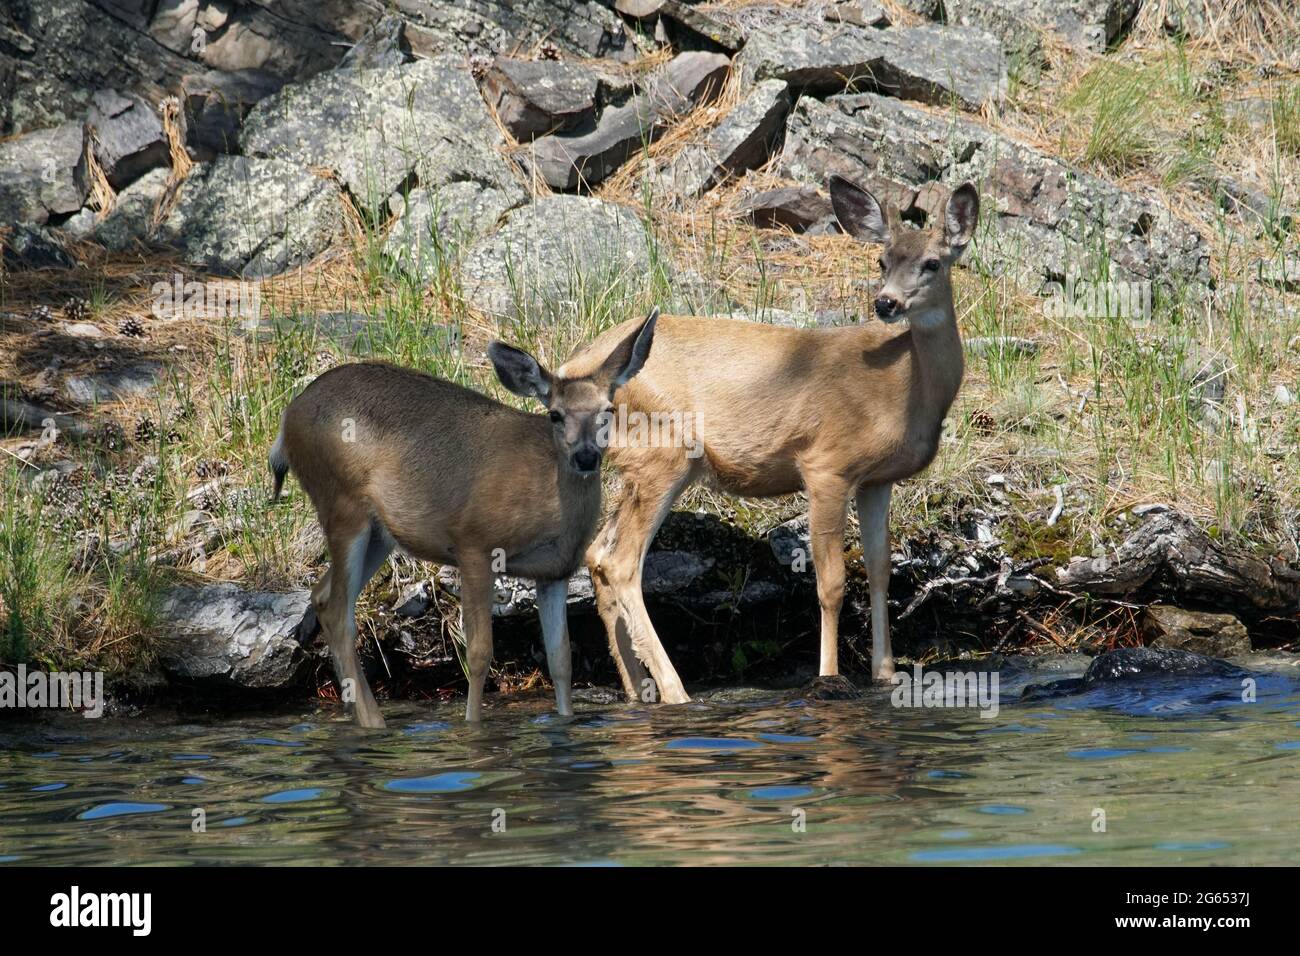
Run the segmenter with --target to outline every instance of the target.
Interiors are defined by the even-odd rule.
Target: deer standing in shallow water
[[[857,239],[882,245],[883,286],[874,302],[874,313],[885,323],[909,320],[901,332],[880,324],[812,329],[689,316],[664,316],[659,321],[654,354],[639,376],[615,394],[615,401],[641,413],[677,416],[701,423],[690,441],[627,444],[609,452],[625,484],[619,505],[587,554],[597,603],[628,698],[644,699],[647,665],[661,700],[674,704],[689,699],[651,624],[642,596],[641,570],[652,538],[682,490],[703,479],[735,495],[758,497],[807,492],[811,543],[821,616],[820,675],[838,674],[838,623],[845,583],[843,540],[849,497],[856,501],[871,604],[873,679],[888,680],[894,672],[886,598],[891,568],[888,517],[892,485],[926,468],[937,452],[942,424],[963,378],[963,358],[953,301],[951,269],[974,236],[980,199],[970,183],[954,190],[932,229],[906,229],[894,209],[887,210],[868,192],[837,176],[828,183],[838,221]],[[575,376],[601,362],[629,331],[622,325],[602,335],[562,367],[559,374]]]
[[[347,364],[322,374],[288,405],[269,459],[277,499],[290,467],[314,504],[331,556],[331,567],[312,590],[312,600],[331,652],[342,695],[363,727],[383,728],[384,721],[357,659],[355,606],[359,593],[396,545],[417,558],[458,566],[469,672],[466,720],[479,721],[485,680],[492,655],[492,604],[497,570],[535,579],[543,636],[559,713],[570,715],[571,665],[566,610],[568,580],[579,566],[600,519],[600,467],[612,394],[640,371],[651,350],[658,310],[642,321],[626,326],[603,360],[581,376],[552,375],[527,353],[496,341],[487,350],[500,380],[511,393],[543,402],[547,416],[520,411],[462,387],[412,370],[376,363]]]

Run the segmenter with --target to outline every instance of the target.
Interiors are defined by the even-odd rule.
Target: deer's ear
[[[953,191],[945,207],[944,230],[944,237],[953,252],[959,255],[973,238],[978,223],[980,202],[978,191],[972,183],[966,183]]]
[[[597,377],[607,383],[611,394],[640,372],[649,357],[653,341],[659,310],[656,305],[651,311],[645,320],[613,350],[602,365]]]
[[[829,180],[829,188],[833,209],[837,219],[849,234],[863,241],[885,244],[890,242],[891,235],[889,223],[884,209],[874,195],[848,180],[833,174]]]
[[[551,375],[527,352],[499,341],[492,341],[488,347],[488,355],[501,382],[513,394],[527,398],[535,397],[544,402],[548,401],[551,393]]]

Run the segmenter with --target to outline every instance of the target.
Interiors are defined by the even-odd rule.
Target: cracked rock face
[[[420,56],[433,56],[441,53],[472,54],[497,54],[513,49],[526,49],[546,40],[569,53],[585,57],[607,57],[628,62],[638,55],[635,43],[610,5],[596,0],[402,0],[399,7],[406,24],[412,51]]]
[[[711,101],[720,93],[729,68],[729,60],[721,54],[692,51],[678,55],[653,76],[646,88],[620,105],[606,107],[595,122],[568,133],[547,135],[533,141],[530,149],[519,156],[521,160],[554,189],[569,190],[596,185],[613,173],[633,155],[658,138],[670,124],[695,106]]]
[[[945,0],[944,7],[950,23],[981,25],[995,32],[1006,30],[1009,24],[1018,23],[1036,29],[1049,29],[1077,49],[1101,53],[1118,38],[1137,12],[1141,0]]]
[[[309,660],[299,641],[302,623],[309,618],[310,594],[307,590],[286,593],[250,592],[230,583],[203,587],[174,589],[166,598],[160,613],[169,636],[160,652],[161,663],[169,675],[187,680],[207,681],[254,690],[274,689],[289,686],[302,677]]]
[[[75,173],[83,152],[83,132],[81,124],[69,122],[56,127],[27,134],[0,144],[0,221],[7,225],[22,223],[39,225],[48,222],[51,217],[74,213],[81,208],[87,194],[84,181]]]
[[[389,230],[383,251],[407,274],[426,280],[434,274],[445,256],[453,254],[455,250],[492,231],[505,213],[523,203],[527,197],[521,187],[513,185],[499,188],[472,181],[457,181],[436,188],[412,190],[406,197],[396,196],[390,201],[390,208],[396,217]]]
[[[460,180],[473,180],[503,189],[514,182],[509,166],[496,150],[503,142],[468,69],[459,57],[442,58],[371,70],[332,71],[284,89],[258,103],[244,121],[241,142],[246,155],[287,160],[300,168],[330,168],[358,202],[373,210],[406,185],[436,186]]]
[[[772,22],[753,30],[736,62],[746,85],[768,78],[784,79],[795,89],[816,94],[834,93],[850,90],[874,90],[943,106],[955,101],[965,109],[976,110],[985,102],[1002,98],[1007,87],[1006,66],[1001,44],[993,37],[977,29],[954,31],[932,24],[881,30],[838,23],[791,20],[777,13]]]
[[[938,117],[900,101],[872,94],[834,96],[825,102],[803,98],[791,114],[783,157],[785,169],[794,179],[821,186],[832,172],[862,184],[883,200],[924,218],[934,213],[944,193],[928,185],[936,181],[950,188],[968,180],[978,183],[986,204],[984,221],[969,260],[1002,272],[1011,272],[1029,289],[1070,276],[1090,277],[1101,272],[1100,254],[1109,259],[1109,275],[1114,281],[1208,282],[1209,250],[1199,233],[1179,220],[1157,195],[1147,190],[1126,190],[982,126],[957,117]]]
[[[571,129],[594,119],[599,104],[611,84],[599,72],[584,64],[558,61],[531,61],[508,57],[497,57],[484,78],[484,91],[502,123],[517,141],[526,142],[538,135]]]
[[[213,162],[196,168],[180,187],[173,208],[158,230],[158,240],[180,250],[190,263],[220,274],[253,279],[274,275],[304,263],[327,248],[343,229],[342,209],[335,187],[295,163],[277,159],[252,159],[242,156],[220,156]]]

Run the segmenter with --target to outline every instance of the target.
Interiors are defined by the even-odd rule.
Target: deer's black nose
[[[599,466],[600,460],[600,456],[597,451],[590,449],[583,449],[574,453],[572,459],[575,469],[581,472],[591,472],[596,470]]]
[[[881,318],[887,318],[892,316],[898,311],[899,305],[898,301],[891,296],[882,294],[875,299],[874,308],[877,315]]]

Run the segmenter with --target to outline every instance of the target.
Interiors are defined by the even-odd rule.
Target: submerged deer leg
[[[537,581],[537,597],[543,638],[546,650],[549,673],[555,689],[557,712],[562,716],[572,716],[571,693],[572,662],[567,622],[568,579],[556,581]]]
[[[872,677],[877,680],[888,680],[894,676],[894,670],[887,602],[891,565],[888,520],[892,484],[864,486],[857,491],[856,502],[861,533],[863,557],[868,579],[872,633]]]
[[[845,588],[844,535],[849,487],[836,478],[808,485],[810,537],[821,620],[819,676],[838,675],[838,624]]]

